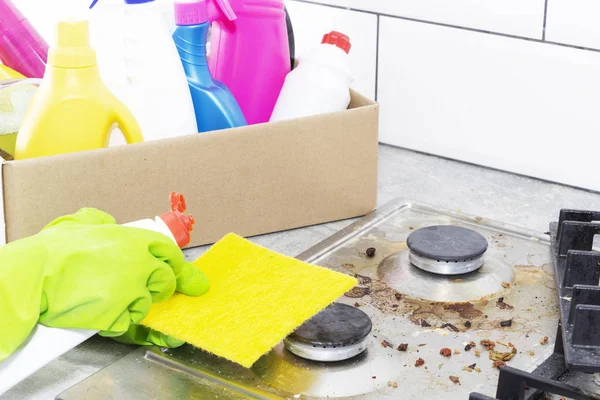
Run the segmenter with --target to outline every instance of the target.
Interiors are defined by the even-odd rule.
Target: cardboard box
[[[190,246],[213,243],[229,232],[250,236],[364,215],[376,207],[379,105],[353,91],[350,108],[345,111],[291,120],[79,153],[2,163],[3,230],[7,242],[36,233],[55,217],[75,212],[82,207],[95,207],[109,212],[121,223],[153,217],[169,209],[169,191],[179,191],[186,196],[189,211],[197,221]]]

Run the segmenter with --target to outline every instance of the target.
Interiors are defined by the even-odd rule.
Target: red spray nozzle
[[[193,232],[193,226],[196,222],[193,216],[188,214],[183,214],[186,210],[187,207],[184,195],[176,192],[170,192],[170,200],[171,210],[161,215],[160,217],[169,228],[175,239],[179,247],[182,248],[189,244],[191,240],[190,232]]]

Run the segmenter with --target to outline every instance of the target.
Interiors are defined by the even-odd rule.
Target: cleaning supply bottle
[[[211,34],[211,51],[209,61],[209,66],[213,77],[227,86],[237,100],[246,119],[249,124],[263,123],[268,121],[286,76],[290,69],[290,55],[286,20],[283,0],[207,0],[209,21],[213,22]]]
[[[209,71],[206,53],[206,44],[209,26],[207,15],[206,0],[197,0],[193,2],[175,2],[175,21],[178,26],[173,35],[174,40],[186,73],[192,97],[199,132],[211,131],[247,125],[246,120],[236,100],[227,87],[222,83],[213,79]]]
[[[24,75],[23,75],[7,66],[2,64],[0,64],[0,81],[5,80],[20,79],[25,78]]]
[[[27,110],[42,80],[38,78],[25,78],[20,74],[8,69],[4,69],[5,66],[0,65],[0,149],[2,152],[0,155],[4,160],[14,159],[16,140],[17,135]]]
[[[322,44],[311,52],[305,57],[300,58],[298,66],[288,74],[272,114],[271,121],[283,120],[318,114],[346,110],[350,102],[350,96],[349,89],[353,79],[348,60],[348,55],[351,45],[348,35],[333,31],[323,36]]]
[[[56,43],[50,50],[45,76],[27,112],[17,137],[15,159],[22,159],[102,148],[108,146],[110,131],[113,124],[117,123],[124,133],[128,143],[141,142],[143,138],[139,126],[131,113],[106,87],[101,80],[96,63],[96,54],[89,44],[88,21],[64,21],[58,23]]]
[[[187,207],[185,199],[182,193],[170,192],[170,198],[171,210],[164,213],[154,219],[145,219],[124,224],[123,226],[142,228],[162,233],[169,237],[182,249],[189,244],[191,240],[190,234],[193,230],[193,225],[195,224],[195,220],[192,215],[184,214]]]
[[[45,70],[45,64],[47,60],[48,49],[48,45],[30,23],[10,0],[0,0],[0,57],[6,65],[28,77],[35,78],[42,78]]]
[[[90,11],[90,22],[93,44],[97,51],[100,73],[108,88],[129,107],[139,123],[146,141],[198,133],[192,100],[186,76],[172,37],[164,21],[160,10],[154,0],[100,0]],[[111,145],[123,144],[121,135],[113,135]]]

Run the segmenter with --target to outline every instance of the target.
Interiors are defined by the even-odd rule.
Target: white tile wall
[[[542,32],[545,0],[307,0],[323,4],[327,4],[380,13],[472,28],[526,37],[542,39]],[[568,2],[577,0],[563,0]]]
[[[352,87],[363,95],[375,98],[376,64],[377,38],[377,16],[372,14],[343,10],[288,0],[285,3],[294,28],[296,41],[296,57],[300,58],[320,43],[324,34],[333,30],[347,34],[350,38],[352,45],[349,55],[351,66],[355,79]]]
[[[596,0],[548,0],[548,5],[546,29],[546,40],[556,42],[592,48],[600,49],[600,1]]]
[[[432,25],[382,17],[380,23],[379,74],[380,138],[383,142],[528,175],[600,191],[600,179],[592,162],[593,149],[600,149],[600,120],[598,116],[598,94],[600,90],[600,53],[574,49]]]

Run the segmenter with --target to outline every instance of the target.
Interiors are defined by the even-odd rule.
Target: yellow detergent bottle
[[[2,80],[17,79],[26,78],[21,74],[13,70],[7,66],[3,64],[0,64],[0,81]]]
[[[96,54],[89,44],[89,29],[87,21],[64,21],[57,24],[56,45],[50,49],[44,79],[31,103],[18,134],[15,152],[15,159],[22,159],[75,152],[100,148],[108,146],[112,125],[117,123],[128,143],[141,142],[143,139],[139,125],[129,110],[105,86],[100,77],[96,62]]]

